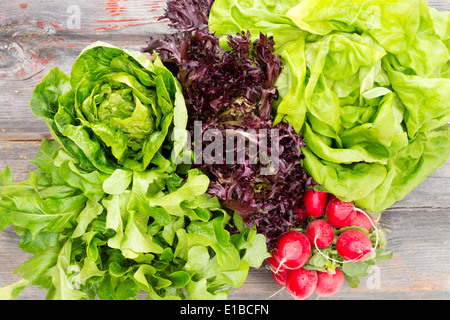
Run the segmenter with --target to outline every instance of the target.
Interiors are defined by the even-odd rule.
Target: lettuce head
[[[450,119],[450,12],[438,12],[422,0],[383,1],[329,0],[281,0],[276,2],[239,0],[215,0],[210,15],[210,29],[218,35],[232,34],[247,29],[253,34],[265,33],[273,37],[277,54],[281,55],[284,68],[277,83],[280,96],[275,105],[275,124],[281,121],[288,121],[305,140],[303,165],[315,181],[344,201],[352,201],[371,212],[384,210],[403,198],[450,157],[450,128],[447,124]]]
[[[182,130],[186,128],[187,120],[187,112],[179,83],[156,56],[154,63],[141,53],[130,50],[123,50],[106,43],[97,42],[84,49],[74,63],[69,77],[56,67],[50,71],[36,87],[32,95],[30,106],[36,116],[45,120],[54,138],[71,154],[75,156],[83,168],[88,170],[95,169],[109,174],[120,168],[142,171],[152,165],[166,169],[171,167],[172,150],[179,151],[185,140],[172,141],[172,133],[177,129]],[[176,137],[183,137],[179,131]]]

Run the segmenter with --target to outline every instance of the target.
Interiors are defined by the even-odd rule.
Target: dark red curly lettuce
[[[268,247],[273,248],[275,241],[280,235],[298,224],[296,218],[304,190],[315,183],[304,171],[301,164],[303,140],[288,123],[282,122],[273,127],[272,118],[272,104],[279,97],[275,84],[282,67],[280,58],[274,53],[274,43],[272,38],[262,34],[255,41],[251,41],[249,32],[226,36],[229,50],[223,50],[219,44],[219,38],[214,36],[207,27],[209,11],[213,0],[173,0],[167,2],[167,8],[163,18],[168,18],[171,26],[178,32],[159,39],[150,39],[147,47],[142,51],[151,53],[156,52],[165,63],[172,65],[183,88],[183,92],[189,113],[188,127],[194,135],[194,123],[201,123],[201,133],[214,130],[220,133],[215,139],[222,138],[225,144],[227,130],[233,130],[239,134],[244,132],[248,141],[256,141],[258,153],[245,152],[244,161],[221,164],[217,163],[211,164],[207,159],[193,165],[204,170],[211,180],[208,192],[220,199],[225,207],[238,213],[249,226],[255,225],[258,231],[266,236]],[[198,157],[213,141],[202,141],[201,148],[197,145]],[[231,148],[224,151],[237,155],[240,150],[235,142]],[[264,135],[265,140],[260,138],[271,129],[275,129],[279,135]],[[272,159],[272,163],[262,163],[261,159],[263,155]],[[271,157],[273,153],[272,146],[278,146],[276,157]],[[263,171],[275,167],[271,175]],[[246,149],[251,145],[247,142]]]

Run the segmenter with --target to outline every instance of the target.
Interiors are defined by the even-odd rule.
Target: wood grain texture
[[[64,0],[56,1],[44,0],[22,1],[2,0],[0,4],[0,170],[9,165],[16,180],[26,180],[28,171],[36,167],[27,160],[35,156],[39,148],[41,139],[49,137],[49,131],[44,122],[34,116],[29,109],[29,101],[33,88],[51,68],[58,66],[64,73],[69,73],[72,65],[82,48],[96,40],[105,41],[120,47],[138,50],[143,47],[150,36],[158,37],[165,33],[171,32],[165,21],[157,21],[166,3],[161,0],[118,0],[114,1],[100,0],[78,1]],[[391,260],[378,262],[373,274],[362,280],[359,288],[350,288],[346,283],[340,292],[327,299],[450,299],[450,209],[450,160],[405,198],[383,213],[380,225],[391,230],[388,236],[388,249],[395,252]],[[268,270],[264,266],[258,269],[252,269],[245,284],[239,289],[232,290],[229,298],[258,300],[273,299],[292,299],[285,290],[274,295],[280,288],[274,282]],[[19,238],[10,226],[0,233],[0,286],[4,286],[20,279],[12,272],[16,266],[28,259],[30,255],[17,248]],[[30,286],[22,292],[18,299],[45,299],[45,293]],[[450,2],[446,0],[433,0],[428,4],[439,10],[450,10]],[[314,295],[309,299],[318,299]]]
[[[165,6],[163,1],[134,0],[104,1],[55,1],[33,0],[26,5],[17,1],[1,1],[0,6],[0,128],[0,140],[39,140],[43,136],[48,136],[49,131],[44,122],[33,115],[29,108],[29,102],[32,90],[50,69],[57,66],[68,75],[73,63],[83,48],[95,41],[104,41],[120,47],[138,50],[145,46],[150,36],[158,37],[171,31],[164,21],[156,21],[161,15]]]

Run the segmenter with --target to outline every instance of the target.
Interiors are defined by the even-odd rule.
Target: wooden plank
[[[165,1],[157,0],[103,0],[85,1],[57,0],[34,0],[29,2],[7,1],[2,3],[2,13],[0,17],[4,21],[15,21],[17,17],[22,17],[25,19],[36,22],[39,27],[48,33],[52,33],[71,34],[80,36],[87,35],[91,37],[104,34],[146,34],[156,28],[168,32],[166,21],[158,21],[166,5]]]
[[[431,7],[436,9],[440,11],[450,11],[450,2],[445,0],[428,0],[428,5]]]
[[[36,168],[37,167],[28,160],[31,159],[36,155],[39,149],[40,142],[36,141],[13,141],[15,142],[0,141],[0,170],[4,170],[3,169],[8,166],[11,170],[15,181],[21,181],[26,180],[28,175],[28,171]]]

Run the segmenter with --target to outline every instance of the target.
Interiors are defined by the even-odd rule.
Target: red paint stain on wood
[[[120,4],[128,1],[126,0],[109,0],[108,2],[107,0],[106,11],[108,11],[111,15],[112,16],[116,16],[120,15],[126,11],[126,7],[123,5]]]
[[[106,31],[120,28],[120,26],[116,24],[114,25],[110,25],[103,27],[94,28],[94,31]]]
[[[48,64],[51,60],[51,54],[49,57],[40,59],[39,61],[38,59],[38,63],[41,65],[45,65]]]
[[[16,78],[21,78],[26,76],[26,71],[23,69],[22,69],[16,73],[15,74]]]
[[[31,54],[31,56],[35,59],[34,64],[35,62],[35,68],[36,70],[40,69],[38,68],[47,64],[51,61],[52,56],[51,52],[48,57],[37,56],[36,54]]]
[[[67,47],[75,47],[75,45],[74,44],[71,44],[67,45]]]
[[[28,4],[26,3],[22,3],[18,5],[20,6],[20,7],[24,9],[28,7]]]
[[[145,25],[154,23],[157,21],[148,21],[146,22],[134,23],[123,25],[115,24],[111,24],[104,27],[99,27],[94,29],[94,31],[106,31],[118,29],[121,29],[129,27]]]
[[[167,5],[163,2],[158,2],[156,3],[143,3],[138,5],[141,6],[145,6],[157,8],[163,8]]]
[[[136,26],[146,25],[157,22],[160,16],[148,16],[144,18],[134,18],[132,13],[135,9],[140,10],[139,7],[145,7],[145,12],[154,12],[160,10],[164,7],[165,3],[161,1],[148,1],[151,3],[136,3],[132,1],[124,0],[107,0],[105,9],[112,19],[103,19],[95,21],[102,25],[92,30],[95,31],[107,31],[121,29]]]
[[[119,20],[97,20],[97,22],[105,23],[118,22],[116,23],[125,22],[138,21],[141,19],[121,19]]]
[[[61,29],[61,27],[53,22],[52,21],[48,22],[56,29]]]
[[[4,78],[5,78],[9,76],[5,74],[1,76],[3,77]]]
[[[44,28],[45,24],[41,21],[37,21],[37,23],[40,28]]]

